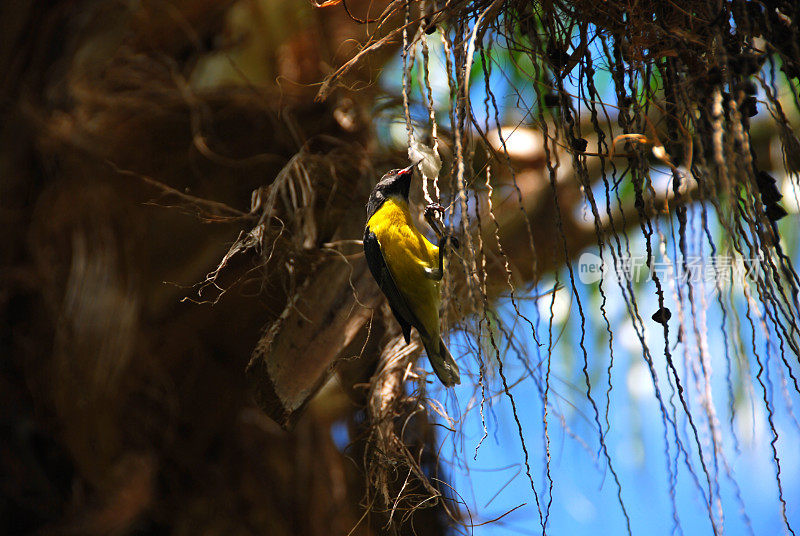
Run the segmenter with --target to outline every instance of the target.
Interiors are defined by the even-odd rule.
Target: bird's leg
[[[429,204],[426,208],[424,214],[426,220],[431,227],[438,238],[438,267],[435,269],[426,269],[426,276],[437,281],[442,279],[444,272],[443,265],[444,257],[443,250],[449,242],[451,246],[458,250],[459,243],[456,237],[443,232],[439,219],[440,215],[444,212],[444,208],[437,204]]]

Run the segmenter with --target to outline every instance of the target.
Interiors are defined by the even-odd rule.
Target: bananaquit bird
[[[438,247],[429,242],[418,230],[412,221],[408,204],[409,190],[415,164],[406,168],[390,171],[384,175],[372,191],[367,204],[367,222],[363,241],[366,258],[370,271],[388,300],[391,309],[401,327],[406,343],[410,342],[410,330],[412,325],[418,332],[434,371],[446,388],[461,383],[458,367],[441,338],[439,324],[440,284],[443,274],[443,250],[449,240],[458,248],[455,238],[444,235],[438,223],[433,216],[433,211],[442,210],[438,205],[429,205],[424,215],[438,237]]]

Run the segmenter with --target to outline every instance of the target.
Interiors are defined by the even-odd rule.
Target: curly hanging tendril
[[[432,147],[433,158],[438,160],[439,150],[439,143],[435,110],[434,96],[430,80],[430,58],[427,35],[427,30],[421,34],[422,66],[422,79],[424,83],[424,90],[423,101],[427,95],[426,101],[431,129]],[[431,177],[425,175],[423,185],[425,199],[427,203],[438,203],[440,199],[440,194],[438,181],[440,169],[437,169],[435,174]],[[428,185],[429,180],[433,181],[434,196],[431,197]],[[421,9],[422,13],[427,12],[427,2],[422,2]]]
[[[429,64],[430,56],[427,41],[427,35],[420,26],[410,46],[407,27],[403,31],[403,81],[402,86],[403,108],[407,134],[408,154],[410,161],[420,163],[419,167],[422,177],[422,189],[426,205],[437,204],[440,197],[438,182],[439,167],[435,162],[438,158],[438,141],[434,99],[430,81],[430,69]],[[414,133],[414,127],[410,113],[411,87],[411,75],[414,65],[417,61],[417,42],[421,44],[422,60],[419,64],[420,78],[422,82],[420,86],[421,97],[427,108],[433,144],[432,150],[418,141]],[[410,3],[406,7],[405,18],[408,26],[410,18]],[[435,197],[430,194],[430,184],[432,180]],[[421,6],[422,13],[426,10],[424,2]]]

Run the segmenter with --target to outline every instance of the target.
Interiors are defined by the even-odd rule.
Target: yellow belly
[[[412,222],[407,203],[401,199],[389,198],[383,205],[369,220],[368,225],[377,238],[385,261],[400,292],[433,341],[439,339],[439,315],[440,295],[439,282],[428,278],[424,270],[438,268],[438,248],[429,242],[416,228]]]

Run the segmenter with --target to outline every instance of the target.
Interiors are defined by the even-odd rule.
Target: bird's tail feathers
[[[440,336],[435,344],[431,341],[422,340],[430,362],[435,373],[439,379],[446,387],[450,387],[460,384],[460,375],[458,366]]]

